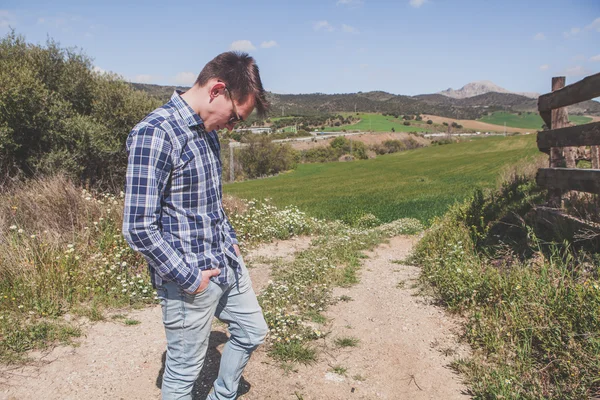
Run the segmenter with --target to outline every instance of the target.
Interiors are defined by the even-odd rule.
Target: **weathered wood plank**
[[[595,122],[587,124],[538,132],[537,139],[538,148],[543,152],[547,152],[552,147],[583,146],[589,146],[600,145],[600,122]]]
[[[591,146],[590,151],[591,161],[593,170],[594,169],[600,169],[600,146]]]
[[[538,109],[541,115],[544,113],[552,110],[595,98],[600,96],[600,73],[598,73],[587,77],[575,83],[568,85],[563,88],[541,96],[538,99]]]
[[[596,240],[600,235],[600,224],[590,221],[583,220],[567,214],[560,210],[546,207],[539,206],[535,208],[537,222],[543,225],[546,229],[560,231],[563,235],[565,232],[564,226],[569,228],[565,230],[571,231],[572,235],[571,239],[576,241],[587,240]]]
[[[567,108],[558,108],[550,111],[551,119],[550,124],[547,126],[551,129],[555,129],[564,128],[568,126]],[[549,167],[553,168],[566,166],[571,167],[568,163],[564,148],[552,147],[550,148]],[[562,207],[563,193],[560,189],[549,189],[548,194],[548,204],[555,207]],[[552,77],[552,93],[565,87],[566,79],[563,75],[562,77]]]
[[[550,189],[571,190],[600,194],[600,169],[583,169],[561,168],[540,168],[538,172],[536,180],[539,186],[545,187]]]

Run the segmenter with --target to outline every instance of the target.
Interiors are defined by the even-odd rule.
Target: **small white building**
[[[235,130],[236,132],[249,131],[254,134],[257,134],[268,133],[268,134],[272,133],[272,128],[268,127],[250,127],[246,128],[239,128]]]

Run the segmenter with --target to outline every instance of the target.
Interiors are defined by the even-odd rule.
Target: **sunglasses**
[[[243,118],[238,114],[237,109],[233,100],[231,93],[227,87],[225,86],[224,90],[226,91],[228,96],[230,97],[233,109],[232,115],[229,119],[227,124],[230,125],[234,125],[235,123],[243,121]]]

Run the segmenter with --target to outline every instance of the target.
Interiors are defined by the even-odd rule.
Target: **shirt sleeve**
[[[196,267],[191,267],[186,263],[182,254],[163,238],[160,218],[161,214],[161,201],[173,167],[171,152],[172,146],[166,133],[161,129],[150,126],[133,129],[127,140],[128,160],[126,176],[125,198],[123,224],[123,234],[126,240],[133,249],[141,253],[163,279],[175,282],[189,293],[194,293],[201,284],[201,271]]]
[[[229,235],[232,241],[232,244],[237,245],[239,245],[235,231],[232,226],[227,216],[224,211],[223,214],[225,218],[224,219],[224,226],[226,231]]]

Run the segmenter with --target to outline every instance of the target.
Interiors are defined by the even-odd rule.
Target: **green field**
[[[527,114],[529,113],[523,111],[522,115],[504,112],[496,112],[491,115],[482,117],[479,121],[503,126],[505,122],[507,127],[522,128],[536,130],[540,130],[544,123],[541,117],[536,113]],[[570,121],[578,125],[587,123],[592,121],[592,118],[580,116],[569,116]]]
[[[294,171],[274,177],[224,185],[225,192],[246,199],[272,198],[275,204],[281,206],[292,204],[314,216],[329,219],[340,219],[348,221],[363,213],[372,213],[384,222],[395,220],[404,217],[413,217],[427,223],[435,216],[443,214],[449,205],[472,194],[476,187],[492,187],[496,185],[499,172],[506,166],[540,154],[536,146],[535,135],[509,137],[495,137],[441,146],[434,146],[382,156],[369,160],[356,161],[349,163],[302,164]]]
[[[337,127],[325,127],[325,131],[329,132],[346,130],[348,131],[357,130],[362,131],[385,132],[391,132],[392,126],[396,132],[429,132],[438,131],[439,129],[426,124],[426,121],[410,121],[411,125],[407,126],[403,125],[404,120],[390,116],[385,116],[375,113],[359,113],[358,115],[350,113],[340,113],[345,116],[351,115],[362,119],[358,123],[350,125],[345,125]]]

